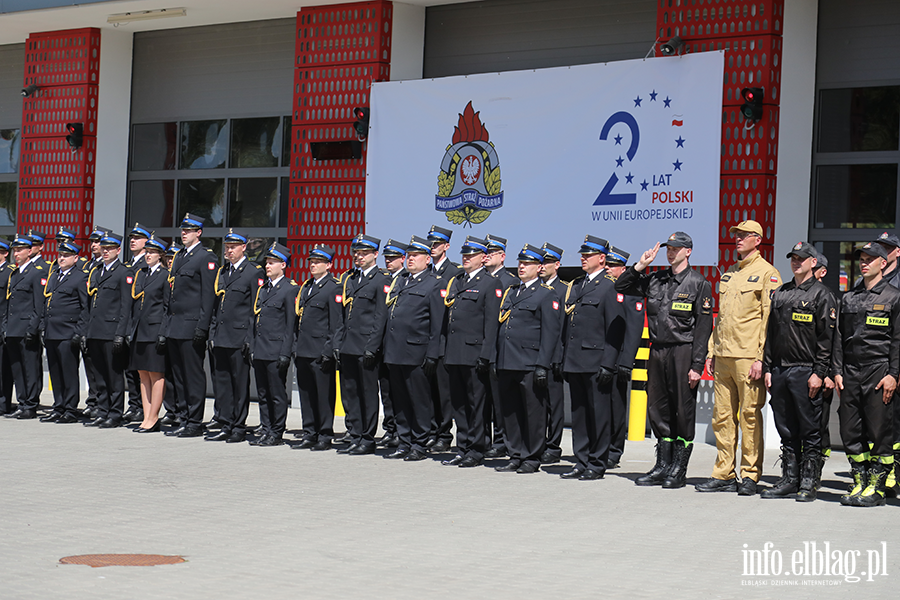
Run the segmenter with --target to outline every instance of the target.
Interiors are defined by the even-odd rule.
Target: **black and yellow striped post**
[[[646,435],[647,403],[647,367],[649,356],[649,336],[646,315],[645,317],[640,346],[636,354],[634,367],[632,371],[632,388],[630,398],[629,420],[627,441],[633,441],[645,440]]]

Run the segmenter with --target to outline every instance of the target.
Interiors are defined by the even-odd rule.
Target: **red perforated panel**
[[[21,188],[45,187],[66,187],[93,187],[96,156],[96,138],[84,136],[82,148],[78,151],[73,153],[63,136],[54,138],[24,138],[22,143],[19,176],[19,184]]]
[[[24,85],[35,84],[40,87],[64,85],[89,84],[97,85],[99,81],[100,39],[100,30],[95,28],[38,33],[32,33],[26,43],[25,70]]]
[[[93,223],[92,218],[93,213],[94,189],[82,187],[78,188],[38,188],[21,190],[19,202],[19,229],[26,232],[31,228],[50,236],[54,235],[62,226],[77,234],[77,243],[83,247],[87,238],[91,232]],[[51,253],[55,251],[55,243],[48,237],[46,250]]]
[[[784,0],[658,0],[657,33],[659,38],[665,41],[676,35],[686,39],[713,39],[765,34],[782,35],[782,24],[784,8]]]
[[[79,122],[83,124],[84,136],[97,136],[97,109],[99,89],[97,85],[78,85],[40,88],[34,95],[23,100],[22,135],[30,137],[65,137],[67,133],[65,124]]]
[[[721,175],[740,174],[773,174],[777,171],[779,106],[764,106],[763,118],[757,125],[749,129],[745,127],[745,122],[740,114],[740,108],[727,106],[723,108],[722,149]]]
[[[321,67],[313,69],[295,69],[294,84],[294,99],[293,124],[320,123],[352,123],[355,119],[352,113],[353,107],[369,106],[369,93],[371,82],[388,80],[390,76],[390,65],[383,63]]]
[[[295,67],[383,62],[389,64],[391,59],[391,48],[392,2],[378,1],[305,8],[298,14],[297,23],[296,58]]]
[[[310,142],[322,142],[355,139],[356,135],[352,125],[347,123],[340,124],[326,123],[319,126],[293,126],[292,131],[291,182],[325,181],[365,181],[365,163],[367,144],[362,143],[363,155],[360,159],[316,161],[311,157]]]

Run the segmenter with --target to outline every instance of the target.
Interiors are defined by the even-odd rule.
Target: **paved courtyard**
[[[129,429],[102,430],[66,425],[0,419],[0,599],[161,599],[294,597],[420,599],[441,598],[766,598],[895,597],[900,579],[900,501],[875,509],[846,508],[837,503],[847,481],[845,456],[837,453],[826,465],[821,500],[811,504],[695,492],[691,486],[677,491],[635,487],[631,479],[651,467],[653,442],[628,442],[623,466],[594,483],[558,479],[569,463],[547,466],[538,474],[497,473],[488,468],[460,469],[431,460],[414,463],[295,450],[288,447],[263,448],[132,433]],[[187,563],[154,567],[91,567],[58,564],[63,556],[100,553],[181,554]],[[715,447],[698,444],[691,464],[689,484],[707,477],[714,459]],[[804,544],[821,552],[828,541],[830,576],[815,575],[814,552],[804,556]],[[775,454],[768,452],[765,481],[775,481]],[[300,428],[300,412],[291,408],[288,429]],[[767,577],[758,562],[749,566],[750,550],[771,568]],[[572,447],[566,431],[564,460]],[[888,575],[866,575],[876,566]]]

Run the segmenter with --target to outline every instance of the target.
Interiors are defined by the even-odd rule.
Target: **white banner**
[[[637,258],[641,252],[678,230],[687,232],[694,239],[693,265],[715,265],[718,259],[719,177],[724,52],[710,52],[663,58],[426,80],[375,83],[372,90],[366,190],[366,232],[373,236],[408,241],[410,234],[424,236],[433,224],[454,230],[452,259],[468,233],[483,238],[489,233],[508,238],[507,264],[512,265],[521,246],[549,242],[565,250],[563,265],[579,265],[577,251],[586,233],[598,236]],[[654,264],[666,264],[663,252]]]

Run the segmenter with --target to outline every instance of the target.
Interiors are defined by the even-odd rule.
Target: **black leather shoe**
[[[177,434],[177,437],[182,438],[188,438],[201,437],[203,434],[203,428],[200,426],[186,426],[181,432]]]
[[[519,469],[521,465],[520,461],[514,460],[510,460],[506,465],[495,467],[495,471],[500,472],[515,472]]]
[[[340,436],[333,439],[334,443],[352,443],[352,438],[349,432],[345,432]]]
[[[315,445],[311,447],[311,451],[326,451],[332,449],[332,441],[329,439],[324,439],[315,443]]]
[[[83,423],[84,426],[89,427],[97,427],[106,420],[102,417],[99,416],[94,419]]]
[[[517,470],[516,468],[516,473],[523,474],[529,474],[538,472],[539,468],[538,466],[530,463],[522,463]]]
[[[25,409],[20,412],[16,418],[18,420],[26,420],[33,419],[37,418],[37,414],[36,410],[30,409]]]
[[[58,421],[62,414],[57,412],[52,412],[39,418],[39,422],[49,423],[53,423]]]
[[[232,431],[228,438],[226,439],[226,443],[240,443],[245,441],[246,435],[244,432]]]
[[[419,461],[423,460],[427,458],[426,454],[418,450],[412,449],[407,454],[403,459],[403,460],[408,462]]]
[[[92,420],[97,417],[97,410],[96,406],[86,406],[82,413],[83,417]]]
[[[554,452],[550,450],[545,450],[540,457],[541,464],[551,464],[560,462],[560,456]]]
[[[205,441],[227,441],[230,436],[231,436],[231,432],[224,428],[223,430],[205,437]]]
[[[172,437],[176,437],[180,435],[187,427],[186,425],[181,425],[175,429],[165,432],[164,435]]]
[[[409,454],[410,450],[402,448],[398,448],[398,449],[391,453],[384,455],[383,458],[388,459],[403,459]]]
[[[396,434],[391,432],[386,432],[381,438],[376,441],[376,447],[388,447],[389,443],[393,440]]]
[[[291,448],[296,449],[311,449],[317,445],[317,441],[313,440],[309,438],[307,438]]]
[[[19,414],[23,413],[23,409],[19,408],[18,409],[3,416],[6,418],[12,419],[17,418]]]
[[[349,446],[344,448],[338,449],[337,452],[339,454],[350,454],[351,452],[359,447],[359,444],[354,443]]]
[[[495,447],[488,450],[484,455],[485,458],[502,458],[507,456],[507,452],[505,447]]]
[[[280,446],[284,444],[282,437],[277,437],[273,435],[269,435],[259,441],[256,445],[259,447],[271,447]]]
[[[456,455],[451,459],[445,460],[441,462],[442,465],[447,466],[457,466],[461,464],[465,458],[463,455]]]
[[[614,459],[609,459],[606,466],[607,470],[609,470],[619,468],[620,464],[618,460]]]
[[[400,444],[399,436],[395,433],[390,440],[385,443],[384,447],[391,448],[399,448]]]
[[[154,433],[160,431],[160,424],[158,419],[155,424],[149,428],[139,427],[133,430],[133,432],[140,433]]]
[[[217,421],[213,419],[208,422],[203,424],[206,429],[220,429],[224,427],[222,423]]]
[[[130,409],[122,415],[122,423],[129,423],[138,420],[143,420],[143,410]]]
[[[350,455],[355,455],[353,456],[363,455],[374,454],[375,450],[375,444],[368,444],[364,445],[360,444],[356,448],[352,449],[347,453]]]
[[[579,466],[575,466],[571,471],[564,473],[560,474],[560,478],[565,479],[576,479],[580,478],[583,473],[584,473],[585,469]]]
[[[427,441],[426,442],[425,447],[429,449],[437,443],[437,438],[435,437],[429,437]]]
[[[754,496],[757,492],[757,482],[749,479],[750,478],[744,478],[738,487],[737,492],[739,496]]]
[[[709,479],[695,485],[695,489],[700,492],[737,492],[737,483],[735,479],[722,480],[720,479],[710,477]]]
[[[466,457],[458,466],[461,468],[470,468],[478,466],[483,464],[483,460],[476,459],[473,457]]]
[[[119,428],[122,424],[122,421],[117,418],[108,418],[98,425],[98,428],[103,429]]]
[[[163,426],[168,426],[179,425],[180,421],[177,416],[171,413],[167,413],[160,421]]]
[[[585,481],[601,479],[604,477],[604,472],[602,471],[591,469],[587,469],[577,478],[581,481]]]
[[[77,417],[67,414],[61,416],[57,419],[56,423],[66,424],[79,422],[79,419]]]
[[[450,452],[451,446],[449,442],[442,440],[438,440],[429,448],[429,452],[434,454]]]

